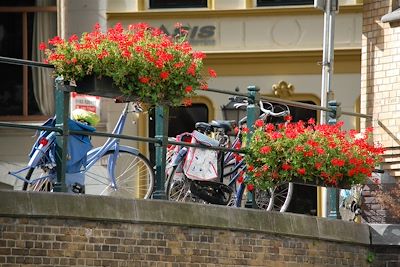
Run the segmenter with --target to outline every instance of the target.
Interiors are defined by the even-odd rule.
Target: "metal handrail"
[[[0,56],[0,63],[4,63],[16,65],[21,65],[35,67],[54,68],[54,66],[50,64],[40,62],[29,60],[19,59],[7,57]]]
[[[60,173],[65,172],[66,157],[63,151],[66,150],[66,140],[68,134],[76,134],[124,139],[142,142],[154,143],[165,152],[166,146],[171,144],[180,146],[195,147],[220,151],[240,153],[246,153],[245,150],[222,147],[206,146],[199,144],[194,144],[183,142],[168,140],[166,134],[156,135],[156,138],[151,138],[99,132],[73,131],[65,124],[68,113],[66,101],[63,99],[67,99],[69,92],[63,89],[62,85],[56,78],[56,94],[59,98],[58,104],[60,105],[57,111],[57,116],[60,120],[60,127],[51,127],[30,125],[4,122],[0,122],[0,127],[19,128],[59,132],[61,136],[57,144],[60,149],[61,156]],[[234,91],[223,90],[211,88],[205,91],[226,95],[246,97],[251,103],[248,108],[248,115],[252,117],[249,121],[249,125],[256,119],[257,109],[257,104],[259,99],[292,106],[314,110],[331,111],[329,108],[311,104],[303,103],[271,97],[259,95],[259,89],[249,85],[247,94]],[[54,68],[54,65],[33,61],[0,56],[0,63],[29,66],[43,68]],[[161,161],[157,158],[156,166],[157,174],[157,184],[161,185],[165,184],[162,181],[165,173],[161,171],[165,165],[165,154]],[[372,118],[372,115],[363,114],[354,112],[341,111],[343,115],[355,116],[365,118]],[[165,128],[168,122],[159,122]],[[161,189],[157,187],[157,192],[161,194]],[[155,152],[158,157],[163,153]],[[156,126],[157,124],[157,116],[156,118]],[[64,181],[61,177],[60,181]]]

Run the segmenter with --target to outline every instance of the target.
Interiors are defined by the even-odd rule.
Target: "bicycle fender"
[[[178,166],[180,162],[182,162],[187,153],[188,149],[187,147],[183,147],[177,154],[173,160],[172,165],[172,167]]]
[[[35,147],[35,151],[30,159],[29,163],[28,164],[29,167],[36,167],[37,165],[43,157],[45,157],[47,152],[55,140],[55,132],[54,134],[53,132],[46,137],[44,138],[48,140],[48,143],[45,145],[40,144],[36,149]]]

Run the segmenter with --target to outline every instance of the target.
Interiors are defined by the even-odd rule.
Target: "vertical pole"
[[[324,25],[323,48],[322,76],[321,93],[321,107],[328,107],[328,101],[333,98],[332,83],[333,66],[334,58],[334,48],[335,14],[333,7],[336,3],[336,7],[338,7],[338,0],[326,0],[326,3],[324,11]],[[323,209],[324,214],[323,215],[329,218],[338,218],[339,212],[336,208],[338,201],[338,190],[333,188],[327,188],[326,193],[327,199],[321,198],[324,206],[326,202],[326,209]],[[323,124],[328,123],[328,117],[325,111],[321,111],[320,117],[321,119],[320,123]]]
[[[161,142],[155,145],[156,167],[156,188],[153,194],[153,199],[166,199],[165,190],[165,180],[166,162],[166,158],[168,139],[168,128],[169,112],[169,108],[166,104],[156,105],[155,112],[155,138]]]
[[[247,136],[247,143],[249,143],[253,132],[254,132],[254,124],[260,113],[260,109],[258,105],[260,98],[259,88],[255,86],[250,86],[246,89],[248,89],[248,96],[247,117],[247,126],[249,130],[249,134]],[[255,195],[251,192],[248,199],[251,199],[251,207],[253,208],[257,208],[257,205],[255,201]]]
[[[67,156],[67,147],[69,132],[68,122],[69,114],[69,105],[70,97],[69,93],[66,89],[64,83],[63,78],[59,77],[55,81],[55,88],[56,122],[55,127],[62,128],[62,134],[57,133],[56,138],[56,155],[55,159],[56,163],[57,179],[56,185],[54,187],[54,192],[67,192],[67,188],[65,179]]]

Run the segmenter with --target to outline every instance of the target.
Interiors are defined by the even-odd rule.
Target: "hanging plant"
[[[144,23],[130,25],[125,30],[120,23],[109,29],[105,33],[101,32],[99,24],[95,24],[93,32],[85,33],[80,37],[73,35],[66,41],[57,36],[48,41],[49,47],[44,43],[40,44],[40,49],[45,53],[45,62],[54,65],[54,74],[62,77],[67,81],[78,84],[88,76],[93,76],[97,79],[108,78],[112,81],[114,88],[118,89],[122,95],[154,105],[164,103],[175,106],[181,104],[195,94],[196,89],[207,89],[206,77],[216,77],[215,70],[209,69],[208,76],[204,74],[203,65],[204,53],[193,50],[190,44],[186,40],[187,31],[183,29],[181,24],[176,24],[179,34],[171,38],[159,29],[153,28]]]

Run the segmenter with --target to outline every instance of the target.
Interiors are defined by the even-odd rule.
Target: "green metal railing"
[[[98,132],[72,131],[69,129],[67,121],[69,117],[69,103],[71,87],[64,84],[62,77],[55,80],[55,99],[56,121],[56,127],[48,127],[4,122],[0,122],[0,127],[32,129],[57,132],[56,145],[57,186],[55,187],[55,191],[66,192],[65,177],[67,157],[66,153],[67,149],[68,136],[71,134],[76,134],[106,137],[111,137],[142,142],[154,143],[156,147],[156,159],[155,163],[156,187],[152,198],[161,199],[165,199],[165,175],[167,146],[170,144],[183,146],[198,147],[221,151],[230,151],[238,153],[246,153],[242,150],[219,147],[204,147],[204,146],[168,140],[168,129],[169,107],[165,105],[157,106],[155,110],[155,138],[150,138],[135,136],[121,135]],[[247,115],[247,125],[249,125],[250,133],[260,111],[258,104],[260,99],[277,103],[285,104],[291,106],[328,112],[332,109],[314,105],[270,97],[260,96],[259,88],[255,86],[249,86],[247,94],[210,88],[206,91],[233,96],[240,96],[248,98]],[[5,57],[0,57],[0,63],[46,68],[53,68],[53,66],[48,64],[31,61]],[[341,114],[371,119],[371,115],[352,112],[343,112]],[[333,202],[337,203],[337,199]]]

